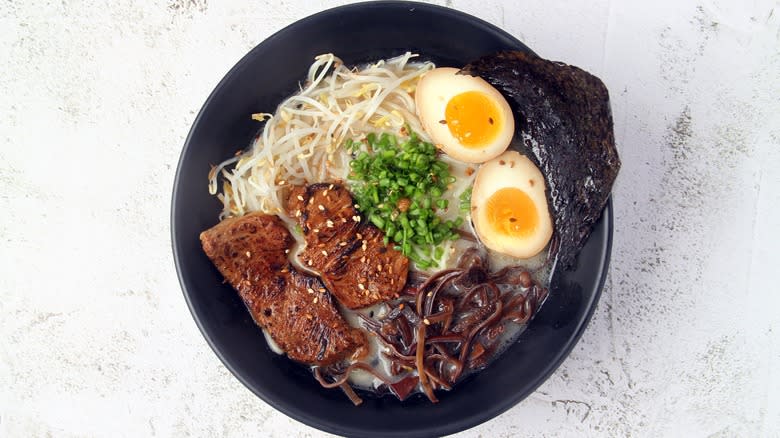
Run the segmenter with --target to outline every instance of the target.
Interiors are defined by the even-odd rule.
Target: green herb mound
[[[396,248],[409,258],[420,268],[425,269],[439,264],[443,254],[443,241],[459,239],[457,228],[463,224],[463,217],[458,217],[455,221],[442,219],[436,213],[448,209],[448,200],[442,197],[455,179],[450,173],[448,165],[437,158],[437,150],[433,144],[422,141],[412,132],[408,138],[401,139],[386,132],[378,136],[372,133],[362,141],[347,140],[345,145],[354,155],[348,182],[357,204],[357,208],[376,226],[384,232],[386,245],[391,241],[397,244]]]

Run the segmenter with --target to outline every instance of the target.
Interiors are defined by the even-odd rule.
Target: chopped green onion
[[[368,133],[365,140],[345,139],[344,146],[356,156],[350,164],[351,171],[348,177],[350,188],[362,214],[374,225],[384,232],[384,244],[395,243],[395,248],[411,259],[419,268],[424,269],[439,264],[445,250],[440,246],[444,240],[460,238],[455,231],[463,222],[462,216],[445,222],[436,212],[448,209],[449,201],[442,197],[456,178],[450,174],[449,166],[438,158],[435,145],[422,141],[407,125],[408,138],[399,138],[389,133]],[[468,213],[470,189],[460,195],[461,213]]]
[[[376,214],[372,214],[369,216],[369,220],[378,228],[383,229],[384,227],[384,220]]]

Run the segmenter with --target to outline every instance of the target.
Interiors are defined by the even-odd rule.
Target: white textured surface
[[[169,241],[169,200],[176,159],[194,116],[218,80],[249,49],[286,24],[332,5],[323,1],[211,1],[135,2],[124,0],[105,5],[87,2],[1,2],[0,7],[0,267],[0,436],[312,436],[320,433],[289,419],[260,401],[229,374],[203,340],[186,308],[173,267]],[[768,0],[631,2],[612,0],[492,2],[465,0],[445,3],[499,25],[545,56],[583,67],[603,78],[612,93],[616,135],[624,165],[614,192],[616,226],[612,268],[604,294],[587,332],[566,362],[535,394],[503,415],[461,436],[777,436],[780,424],[780,318],[777,280],[780,209],[780,3]]]

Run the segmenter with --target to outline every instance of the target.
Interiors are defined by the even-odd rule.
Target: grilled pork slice
[[[313,365],[328,365],[364,351],[365,339],[360,331],[349,326],[338,311],[330,295],[318,278],[298,272],[289,264],[287,253],[293,242],[292,237],[282,221],[276,216],[254,213],[238,218],[227,219],[201,234],[201,242],[205,252],[226,279],[238,292],[255,322],[266,330],[272,338],[291,359]]]
[[[372,225],[364,223],[347,189],[339,184],[318,183],[304,187],[300,186],[292,188],[287,205],[288,213],[298,221],[305,237],[306,247],[299,255],[301,262],[319,272],[323,281],[341,303],[351,309],[366,307],[398,296],[406,282],[408,270],[408,259],[393,248],[383,244],[381,231]]]
[[[296,186],[292,189],[288,201],[288,213],[298,221],[305,237],[306,245],[299,257],[303,264],[324,274],[328,263],[341,257],[347,256],[356,250],[353,245],[357,244],[355,237],[360,224],[361,217],[354,207],[352,198],[348,191],[333,184],[316,184],[305,187]],[[337,297],[341,302],[341,296],[334,291]]]

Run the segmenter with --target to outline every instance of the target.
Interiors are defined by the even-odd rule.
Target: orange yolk
[[[468,91],[452,97],[447,104],[445,111],[445,119],[450,132],[462,145],[473,148],[482,146],[495,138],[500,129],[500,114],[499,109],[487,95],[478,91]]]
[[[500,189],[491,195],[486,202],[487,216],[487,220],[490,225],[496,232],[509,237],[524,237],[530,235],[536,228],[538,224],[538,216],[535,204],[525,192],[517,188],[510,187]]]

